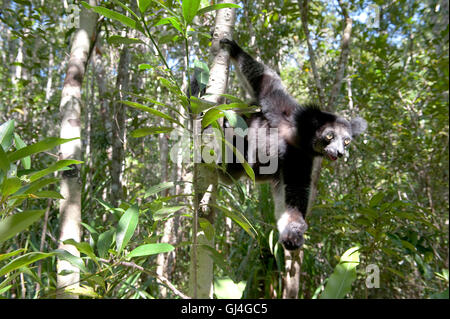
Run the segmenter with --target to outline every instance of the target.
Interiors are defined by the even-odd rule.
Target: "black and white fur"
[[[361,118],[356,118],[350,121],[331,113],[321,111],[316,105],[300,105],[295,100],[286,90],[276,72],[263,64],[258,62],[245,52],[233,40],[223,39],[220,44],[229,50],[231,58],[237,70],[243,78],[245,86],[249,89],[255,100],[255,104],[261,106],[261,111],[253,114],[247,120],[248,127],[256,128],[265,127],[278,129],[278,168],[275,173],[269,175],[260,173],[261,162],[249,163],[255,172],[255,176],[258,181],[271,181],[272,191],[274,197],[277,226],[280,233],[280,240],[286,249],[295,250],[301,247],[304,241],[303,236],[307,228],[305,217],[307,209],[313,162],[315,156],[324,156],[333,161],[343,156],[352,138],[362,133],[367,127],[366,121]],[[227,174],[235,179],[244,174],[243,166],[239,163],[229,163],[227,167]],[[245,137],[245,158],[247,159],[250,153],[256,151],[256,138]],[[272,143],[268,139],[267,144]]]

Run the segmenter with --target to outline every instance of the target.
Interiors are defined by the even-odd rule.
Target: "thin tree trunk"
[[[75,34],[72,44],[70,57],[62,93],[60,109],[62,117],[60,137],[65,138],[81,137],[81,89],[87,63],[91,41],[94,35],[97,15],[82,7],[80,14],[80,27]],[[66,245],[62,243],[69,238],[79,242],[81,238],[81,188],[79,176],[79,168],[73,165],[71,170],[64,171],[62,175],[60,192],[64,199],[60,200],[60,225],[59,248],[67,251],[75,256],[79,256],[78,250],[72,245]],[[79,285],[80,276],[79,269],[65,260],[57,259],[57,278],[58,298],[77,298],[77,296],[64,291],[65,288],[76,289]],[[81,140],[79,139],[62,145],[60,149],[60,159],[81,159]],[[96,0],[89,0],[90,5],[96,5]]]
[[[191,255],[189,289],[189,295],[195,298],[202,298],[204,299],[213,297],[213,261],[209,253],[206,249],[202,249],[200,245],[205,245],[214,249],[214,238],[208,239],[203,231],[198,229],[198,217],[206,218],[212,225],[214,222],[214,209],[210,205],[215,202],[215,195],[217,188],[217,174],[206,166],[199,163],[194,163],[194,179],[193,177],[195,195],[194,200],[194,220],[193,233],[194,235]],[[219,40],[225,37],[231,38],[232,36],[235,18],[235,10],[230,8],[226,8],[217,11],[210,55],[212,59],[209,82],[206,91],[207,100],[214,103],[220,103],[221,99],[220,95],[226,92],[229,68],[229,55],[228,51],[220,48]],[[193,127],[194,135],[194,152],[196,147],[200,147],[200,143],[195,139],[199,138],[201,131],[198,120],[194,117]],[[235,0],[226,0],[222,2],[235,3]]]
[[[123,198],[122,183],[122,169],[124,157],[124,148],[125,136],[124,132],[125,126],[125,107],[121,102],[116,102],[114,105],[114,118],[112,126],[112,134],[113,138],[112,145],[112,152],[111,175],[112,181],[110,199],[112,205],[117,207],[119,200]],[[116,86],[117,96],[116,101],[125,100],[124,95],[127,90],[128,92],[129,80],[129,73],[130,53],[127,46],[123,46],[120,56],[117,79]]]
[[[161,182],[168,182],[168,150],[169,152],[168,143],[168,136],[165,134],[161,134],[159,138],[160,155],[161,163]],[[164,222],[163,232],[163,236],[161,238],[161,243],[169,243],[169,238],[171,234],[173,227],[173,218],[169,218],[168,220]],[[166,261],[165,254],[159,254],[157,257],[157,266],[156,270],[157,274],[166,278],[170,279],[165,272],[166,266],[165,268]],[[162,299],[167,297],[167,290],[165,287],[161,287],[160,291]],[[168,189],[161,192],[162,197],[166,197],[168,193]]]

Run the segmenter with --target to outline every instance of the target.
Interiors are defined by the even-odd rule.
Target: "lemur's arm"
[[[285,139],[290,143],[294,143],[295,135],[294,112],[299,106],[297,102],[292,98],[283,85],[280,78],[276,72],[265,65],[255,60],[239,46],[235,41],[227,39],[222,39],[220,44],[229,50],[231,58],[236,67],[236,71],[241,74],[242,79],[248,88],[250,87],[252,95],[256,100],[256,104],[260,105],[265,118],[269,121],[271,127],[275,127],[280,129],[280,134],[285,135]]]

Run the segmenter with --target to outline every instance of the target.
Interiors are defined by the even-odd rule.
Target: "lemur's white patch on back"
[[[286,213],[285,196],[285,187],[282,176],[282,172],[280,172],[280,178],[279,182],[275,184],[273,183],[271,184],[274,201],[275,211],[275,217],[277,221],[277,227],[280,233],[281,234],[287,225],[289,221],[289,214]]]

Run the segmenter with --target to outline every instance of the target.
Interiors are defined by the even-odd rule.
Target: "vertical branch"
[[[348,15],[347,9],[345,7],[340,1],[338,1],[342,11],[343,16],[345,20],[345,26],[341,42],[341,51],[338,63],[338,68],[336,74],[335,79],[329,99],[327,107],[328,110],[331,111],[335,109],[334,105],[337,98],[342,85],[342,82],[348,61],[350,40],[351,40],[352,23],[352,19]]]
[[[125,122],[125,107],[121,102],[116,102],[114,105],[114,121],[112,125],[112,136],[113,134],[111,173],[112,182],[111,187],[110,201],[113,206],[117,206],[119,200],[123,198],[122,185],[122,168],[124,156],[124,142],[125,136],[124,132]],[[127,46],[123,46],[120,56],[116,86],[117,96],[117,101],[124,100],[124,92],[128,91],[129,81],[129,73],[130,53]]]
[[[218,180],[217,175],[213,170],[199,163],[194,163],[194,208],[193,243],[191,259],[189,288],[190,294],[193,298],[212,298],[213,288],[213,261],[208,252],[204,249],[200,249],[200,245],[207,245],[213,247],[213,240],[208,240],[203,232],[198,230],[198,216],[205,218],[213,225],[214,219],[214,208],[210,205],[214,203]],[[226,92],[229,68],[229,52],[220,47],[220,39],[226,37],[231,39],[235,18],[235,10],[231,8],[225,8],[217,11],[211,49],[210,53],[211,59],[210,77],[208,85],[206,89],[207,100],[213,103],[220,103],[224,99],[220,96]],[[195,117],[193,122],[194,138],[197,138],[201,134],[198,121]],[[226,0],[222,2],[235,3],[235,0]],[[200,147],[200,144],[194,142],[194,147]]]
[[[62,91],[60,108],[62,117],[60,134],[61,138],[72,138],[81,136],[81,89],[89,54],[96,25],[97,15],[82,7],[80,15],[80,27],[76,32],[72,43],[70,57]],[[59,249],[65,250],[78,257],[80,252],[72,245],[63,244],[64,240],[71,239],[79,242],[81,238],[81,188],[79,176],[79,168],[73,165],[71,170],[64,171],[62,175],[60,192],[64,199],[60,200],[60,224]],[[77,288],[80,277],[79,269],[67,261],[59,259],[57,263],[57,285],[59,298],[78,298],[76,296],[61,290],[65,288]],[[60,149],[60,159],[81,159],[81,140],[79,139],[62,145]],[[96,0],[90,0],[91,5],[96,6]]]
[[[325,101],[324,91],[320,79],[317,69],[316,62],[315,53],[312,46],[310,41],[310,37],[308,25],[308,0],[299,1],[301,15],[302,27],[306,40],[308,48],[308,54],[310,59],[311,67],[313,71],[313,74],[318,94],[320,105],[324,105]]]

